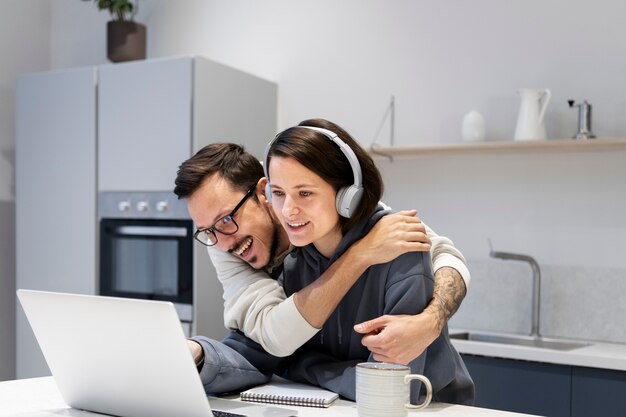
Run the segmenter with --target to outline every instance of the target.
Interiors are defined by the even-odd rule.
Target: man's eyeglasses
[[[254,187],[247,191],[245,195],[241,200],[229,214],[217,220],[215,224],[210,227],[197,230],[194,234],[194,239],[206,246],[212,246],[216,244],[218,240],[217,236],[215,232],[219,232],[224,235],[230,235],[235,234],[238,230],[238,226],[233,217],[237,211],[254,192],[255,188]]]

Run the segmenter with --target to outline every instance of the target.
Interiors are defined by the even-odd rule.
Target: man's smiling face
[[[242,259],[256,269],[260,269],[266,266],[273,258],[278,250],[278,234],[281,226],[275,222],[270,211],[264,202],[265,198],[262,194],[255,190],[254,194],[243,203],[233,217],[238,226],[237,232],[231,235],[225,235],[215,230],[217,238],[216,247],[232,254]],[[205,179],[197,190],[187,198],[187,204],[188,210],[197,228],[202,229],[213,226],[219,219],[230,214],[245,195],[245,191],[235,190],[230,183],[218,174],[213,174]]]

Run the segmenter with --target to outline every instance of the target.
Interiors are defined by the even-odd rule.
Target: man
[[[198,228],[195,237],[203,243],[211,246],[209,252],[224,288],[225,324],[235,331],[224,342],[231,350],[219,354],[238,364],[242,353],[249,362],[243,366],[242,379],[248,366],[270,373],[279,361],[268,363],[265,356],[257,361],[256,351],[249,353],[248,347],[254,344],[240,333],[260,344],[259,348],[279,357],[290,355],[316,333],[352,285],[369,266],[389,261],[408,251],[430,249],[427,230],[433,242],[432,254],[436,281],[434,299],[421,314],[414,316],[385,316],[355,326],[355,330],[366,334],[362,341],[373,353],[376,360],[406,363],[420,354],[438,335],[449,317],[455,312],[464,296],[469,275],[462,256],[449,240],[436,235],[422,224],[412,211],[387,216],[364,238],[355,244],[313,283],[287,298],[275,278],[290,247],[286,234],[276,219],[264,195],[266,181],[259,161],[235,144],[211,144],[181,165],[177,175],[175,193],[186,200],[190,214]],[[200,336],[189,342],[206,387],[211,393],[240,388],[225,375],[218,382],[221,366],[215,363],[215,351],[224,347]],[[251,385],[262,381],[248,381]]]

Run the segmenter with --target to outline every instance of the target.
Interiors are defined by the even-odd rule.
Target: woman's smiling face
[[[268,169],[271,187],[272,206],[276,215],[287,232],[290,242],[296,246],[304,246],[313,243],[318,251],[329,259],[335,251],[342,237],[340,219],[335,206],[336,192],[331,185],[319,176],[292,158],[273,156],[270,161]]]

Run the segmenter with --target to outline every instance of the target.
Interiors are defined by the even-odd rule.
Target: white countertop
[[[0,382],[0,416],[25,417],[57,417],[61,416],[80,417],[91,416],[95,417],[103,415],[69,408],[63,401],[54,381],[53,377],[35,378]],[[435,415],[443,417],[485,417],[528,416],[528,414],[521,414],[481,408],[439,403],[432,403],[426,409],[409,413],[409,415]],[[355,403],[343,400],[339,400],[328,409],[303,407],[288,407],[298,409],[298,417],[317,417],[321,416],[346,417],[357,417],[357,412]]]
[[[486,342],[451,339],[453,344],[459,353],[501,358],[525,360],[546,363],[596,368],[613,370],[626,371],[626,345],[594,342],[588,341],[589,345],[571,350],[560,350]],[[451,329],[450,334],[464,332],[468,330]]]

